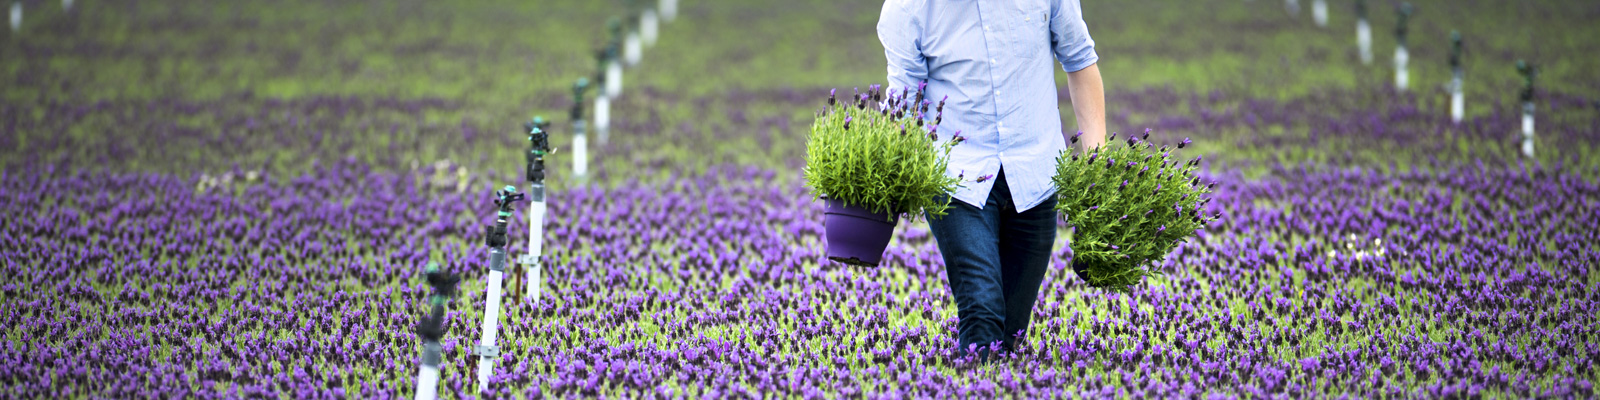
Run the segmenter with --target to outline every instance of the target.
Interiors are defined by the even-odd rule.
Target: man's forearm
[[[1069,91],[1078,126],[1078,130],[1084,133],[1080,138],[1080,142],[1086,151],[1104,145],[1106,138],[1106,130],[1103,83],[1096,64],[1080,70],[1068,73]]]

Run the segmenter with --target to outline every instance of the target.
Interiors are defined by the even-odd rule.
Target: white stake
[[[542,254],[542,228],[546,211],[545,188],[542,183],[532,183],[529,188],[530,207],[529,212],[530,217],[529,234],[529,248],[528,253],[522,256],[522,263],[526,269],[525,297],[535,302],[541,300],[541,287],[542,283],[539,258]]]
[[[664,21],[669,22],[673,21],[677,14],[677,0],[659,0],[659,8],[661,11],[661,16]]]
[[[610,121],[610,101],[608,96],[599,96],[596,98],[594,116],[596,129],[600,137],[600,143],[604,144],[608,142]]]
[[[634,67],[638,65],[642,55],[642,45],[640,36],[638,32],[629,32],[626,36],[624,42],[624,60],[627,67]]]
[[[1458,68],[1454,72],[1452,80],[1450,85],[1451,89],[1451,117],[1453,123],[1460,123],[1464,115],[1464,103],[1462,71]]]
[[[10,9],[10,27],[14,32],[19,31],[22,20],[22,4],[18,1],[14,1]]]
[[[658,24],[658,14],[652,9],[647,9],[641,14],[640,21],[640,30],[642,34],[643,42],[645,46],[653,46],[657,40],[658,33],[659,29]]]
[[[1371,49],[1371,30],[1369,22],[1364,18],[1360,18],[1357,23],[1357,36],[1359,52],[1361,60],[1364,65],[1370,65],[1372,61],[1373,57]]]
[[[437,395],[440,373],[439,369],[441,346],[435,342],[429,342],[425,344],[423,361],[417,376],[418,382],[416,392],[414,396],[414,400],[434,400]]]
[[[582,125],[577,125],[578,130],[575,131],[573,149],[573,172],[574,176],[581,180],[585,178],[587,173],[587,136]],[[602,112],[601,110],[609,110],[609,102],[605,96],[599,96],[596,100],[596,109],[595,116],[597,126],[609,111]]]
[[[62,0],[62,6],[64,11],[70,11],[71,8],[73,4],[73,0]]]
[[[622,88],[623,72],[621,63],[616,60],[613,60],[607,63],[605,89],[605,96],[614,97],[620,96]]]
[[[1300,9],[1300,5],[1299,0],[1285,0],[1285,5],[1287,13],[1291,16],[1297,16]]]
[[[499,356],[499,350],[496,344],[500,302],[503,280],[503,269],[506,262],[506,255],[504,251],[499,249],[491,249],[491,270],[488,277],[487,288],[487,296],[483,322],[481,327],[482,333],[481,340],[474,353],[479,356],[478,373],[478,390],[480,394],[487,388],[488,380],[492,374],[495,362]]]
[[[1449,88],[1451,92],[1451,115],[1453,123],[1459,124],[1464,116],[1463,83],[1462,50],[1462,40],[1459,31],[1451,31],[1452,50],[1449,61],[1452,71],[1452,78]]]
[[[1522,120],[1523,140],[1522,150],[1524,155],[1530,158],[1534,157],[1534,115],[1535,107],[1532,101],[1523,103],[1523,116]]]
[[[1327,14],[1328,10],[1326,0],[1314,0],[1312,12],[1314,23],[1319,27],[1327,27]]]
[[[1407,90],[1408,84],[1408,73],[1407,66],[1409,59],[1408,51],[1405,46],[1401,45],[1396,47],[1394,62],[1396,71],[1395,80],[1395,85],[1397,89],[1402,91]]]

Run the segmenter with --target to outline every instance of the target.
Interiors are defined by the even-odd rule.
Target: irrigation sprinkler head
[[[572,120],[579,121],[583,120],[583,114],[584,94],[589,86],[589,82],[587,78],[579,77],[574,83],[572,88],[573,98],[573,104],[570,110],[570,117]]]
[[[1534,94],[1534,88],[1535,80],[1539,73],[1538,67],[1523,60],[1519,59],[1516,63],[1518,73],[1524,77],[1525,85],[1521,93],[1520,97],[1523,102],[1531,102]]]
[[[607,20],[607,28],[611,35],[614,41],[622,39],[620,39],[623,32],[623,23],[621,17],[614,16]]]
[[[618,57],[618,47],[611,44],[607,44],[596,51],[595,55],[597,63],[597,66],[593,82],[600,87],[603,88],[606,82],[606,71],[609,63],[614,62]]]
[[[504,248],[507,244],[507,219],[511,216],[511,204],[523,199],[523,194],[516,192],[516,186],[508,185],[501,191],[497,191],[495,203],[498,211],[498,217],[495,223],[484,227],[486,231],[486,244],[493,248]]]
[[[574,98],[580,102],[584,94],[590,85],[589,80],[584,77],[579,77],[574,83],[572,89]]]
[[[513,185],[506,185],[502,190],[495,193],[496,197],[495,203],[499,212],[503,215],[509,215],[511,211],[511,205],[516,202],[522,200],[525,196],[521,193],[517,192],[517,188]]]
[[[1396,30],[1396,36],[1401,43],[1404,44],[1407,37],[1408,29],[1408,20],[1414,12],[1413,6],[1408,2],[1403,2],[1398,5],[1398,16]]]
[[[1462,49],[1462,39],[1459,31],[1453,30],[1452,29],[1451,36],[1452,47],[1450,55],[1450,65],[1454,68],[1459,68],[1461,63]]]
[[[549,154],[550,150],[548,142],[548,135],[544,130],[537,127],[533,127],[529,135],[529,148],[525,153],[527,181],[537,183],[543,183],[546,178],[545,156]]]
[[[416,330],[418,336],[430,342],[437,342],[446,334],[447,327],[444,323],[444,303],[456,293],[459,276],[441,271],[437,262],[430,262],[425,268],[427,281],[433,290],[430,303],[433,309],[417,323]]]
[[[546,131],[549,129],[550,121],[546,119],[542,116],[536,116],[531,120],[523,124],[524,130],[530,133],[530,142],[534,140],[532,136],[535,131]]]
[[[448,273],[442,270],[437,262],[429,262],[425,268],[425,276],[428,283],[433,290],[433,297],[435,302],[440,302],[455,296],[460,278],[454,274]]]

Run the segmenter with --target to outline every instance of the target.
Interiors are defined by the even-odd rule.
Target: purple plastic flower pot
[[[864,208],[833,199],[825,199],[825,238],[827,242],[826,254],[829,259],[848,264],[866,266],[877,266],[892,235],[895,225],[898,221],[898,215],[892,216],[882,213],[873,213]]]

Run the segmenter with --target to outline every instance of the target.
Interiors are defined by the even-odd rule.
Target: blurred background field
[[[1292,16],[1279,0],[1090,1],[1082,5],[1102,60],[1111,130],[1127,134],[1151,128],[1158,143],[1193,137],[1221,191],[1213,209],[1232,216],[1179,249],[1159,267],[1169,276],[1129,295],[1083,288],[1056,259],[1035,313],[1031,356],[977,370],[957,370],[932,356],[953,334],[954,313],[936,248],[922,223],[903,224],[884,267],[860,270],[820,258],[820,209],[799,186],[803,138],[828,89],[863,87],[885,80],[875,2],[683,0],[614,103],[609,143],[590,142],[592,176],[580,182],[569,171],[571,84],[594,73],[607,19],[629,10],[626,1],[542,1],[76,1],[69,11],[55,1],[29,0],[19,29],[0,32],[0,202],[6,348],[0,391],[15,397],[250,396],[410,397],[418,344],[410,329],[422,312],[421,262],[437,259],[466,279],[453,313],[444,397],[473,396],[468,352],[483,306],[481,225],[491,221],[490,190],[522,181],[523,121],[540,114],[554,122],[546,301],[511,301],[501,345],[509,349],[489,396],[775,395],[1040,396],[1059,391],[1084,396],[1339,396],[1593,396],[1597,279],[1588,273],[1600,259],[1594,227],[1600,172],[1600,4],[1584,1],[1418,1],[1410,30],[1411,90],[1393,88],[1394,3],[1371,1],[1374,63],[1363,66],[1356,53],[1352,1],[1331,1],[1327,28],[1311,23],[1309,0]],[[1521,157],[1518,58],[1538,64],[1538,155]],[[1465,36],[1466,120],[1448,122],[1449,31]],[[526,222],[512,225],[513,249],[525,248]]]
[[[146,165],[157,159],[195,169],[271,163],[298,171],[314,157],[291,158],[219,136],[233,132],[262,141],[269,127],[302,113],[303,126],[323,124],[334,142],[347,140],[369,152],[380,152],[372,141],[410,141],[396,158],[460,160],[471,166],[515,164],[511,153],[485,161],[493,146],[512,144],[517,123],[535,115],[564,116],[573,79],[595,73],[594,52],[605,42],[605,20],[626,10],[623,2],[287,2],[267,7],[237,2],[92,2],[67,13],[51,2],[32,1],[20,31],[8,33],[5,51],[7,117],[17,124],[16,154],[40,153],[26,143],[61,133],[96,143],[119,143],[116,133],[141,128],[167,131],[188,144],[174,149],[233,147],[235,152],[194,156],[147,148],[142,156],[120,154],[108,162],[169,173],[186,172],[173,165]],[[1202,107],[1216,112],[1251,101],[1302,102],[1303,112],[1351,121],[1404,104],[1432,116],[1447,115],[1448,35],[1453,28],[1465,33],[1468,118],[1518,114],[1515,94],[1522,85],[1513,61],[1523,59],[1540,63],[1542,99],[1555,103],[1541,121],[1577,114],[1571,125],[1593,130],[1594,99],[1600,94],[1600,60],[1575,55],[1596,53],[1595,6],[1581,2],[1418,2],[1411,37],[1413,93],[1389,97],[1395,12],[1391,3],[1371,3],[1375,64],[1362,68],[1356,55],[1351,2],[1331,2],[1329,28],[1315,28],[1305,10],[1292,19],[1278,2],[1265,1],[1085,3],[1112,99],[1158,90],[1178,95],[1110,109],[1116,128],[1135,132],[1168,116],[1195,116]],[[681,8],[686,24],[666,24],[643,70],[626,75],[630,93],[616,107],[621,130],[648,124],[657,131],[684,126],[700,133],[743,122],[753,125],[774,118],[804,128],[816,98],[828,88],[863,86],[883,80],[882,51],[874,33],[878,4],[814,2],[687,2]],[[368,111],[336,118],[314,118],[360,105],[381,108],[383,103],[403,104],[395,114]],[[795,157],[796,146],[779,153],[758,147],[726,150],[727,154],[762,154],[773,160]],[[1588,155],[1581,146],[1542,146],[1559,154]],[[1219,135],[1240,133],[1238,127],[1200,127],[1196,130]],[[683,140],[648,146],[681,149],[707,142]],[[92,156],[107,146],[79,146],[69,155]],[[1294,121],[1284,134],[1304,134],[1306,121]],[[376,138],[395,126],[406,128],[394,138]],[[758,102],[739,98],[738,93],[769,97]]]

